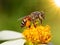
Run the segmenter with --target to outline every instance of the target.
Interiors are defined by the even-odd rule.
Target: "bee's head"
[[[41,11],[41,16],[44,20],[45,19],[45,15],[43,11]]]

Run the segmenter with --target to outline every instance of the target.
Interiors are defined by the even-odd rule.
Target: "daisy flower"
[[[6,40],[4,41],[7,41],[0,44],[1,45],[25,45],[23,44],[28,45],[37,45],[35,44],[39,45],[43,44],[41,45],[52,45],[52,43],[50,43],[52,36],[51,35],[50,26],[46,25],[47,26],[43,26],[41,25],[36,27],[36,29],[33,25],[29,28],[23,29],[25,30],[21,33],[13,31],[5,30],[4,31],[0,31],[0,41]]]

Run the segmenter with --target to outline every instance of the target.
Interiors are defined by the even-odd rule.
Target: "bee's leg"
[[[31,26],[32,25],[29,25],[29,29]]]
[[[39,18],[39,19],[42,25],[42,19]]]
[[[34,22],[34,26],[36,29],[36,24]]]
[[[33,22],[34,27],[36,28],[36,24],[37,26],[35,19]]]
[[[43,19],[41,15],[38,16],[38,17],[42,25],[42,21]]]
[[[42,25],[42,19],[40,19],[41,23]]]

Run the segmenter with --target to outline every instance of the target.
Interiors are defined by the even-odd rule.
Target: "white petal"
[[[23,44],[27,41],[23,39],[19,39],[19,40],[7,41],[1,44],[0,45],[25,45]]]
[[[24,38],[25,37],[21,34],[23,33],[19,33],[14,31],[4,30],[5,31],[0,31],[0,40],[8,40],[20,38]]]

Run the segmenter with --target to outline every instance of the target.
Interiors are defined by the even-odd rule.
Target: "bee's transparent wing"
[[[23,39],[19,39],[17,40],[13,40],[4,42],[0,44],[1,45],[25,45],[23,44],[27,41]]]
[[[17,22],[25,18],[27,16],[22,16],[24,17],[20,17],[17,21]]]
[[[26,16],[19,18],[17,21],[23,20],[22,19]]]
[[[23,33],[19,33],[14,31],[4,30],[5,31],[0,31],[0,40],[10,40],[19,38],[23,38],[25,37],[21,34]]]
[[[23,19],[23,16],[22,18],[20,18],[16,21],[19,21]]]

